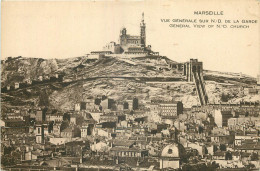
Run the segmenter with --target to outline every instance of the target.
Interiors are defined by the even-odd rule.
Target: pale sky
[[[254,0],[218,0],[214,1],[202,0],[185,0],[183,1],[143,1],[127,2],[123,1],[97,2],[78,1],[52,2],[2,2],[2,9],[1,14],[2,26],[1,55],[3,59],[9,56],[40,57],[45,58],[65,58],[81,56],[89,53],[93,50],[102,50],[103,46],[111,41],[118,41],[119,31],[123,26],[127,28],[127,34],[139,35],[139,27],[142,12],[145,13],[147,44],[152,45],[152,49],[167,57],[178,62],[183,62],[187,61],[191,58],[197,58],[204,63],[204,69],[219,71],[236,72],[241,72],[255,77],[260,72],[260,19],[260,1]],[[250,29],[226,29],[170,28],[168,23],[161,23],[162,18],[169,19],[207,19],[254,20],[258,20],[256,24],[249,24]],[[204,11],[202,10],[223,11],[223,16],[197,16],[192,13],[195,11]]]

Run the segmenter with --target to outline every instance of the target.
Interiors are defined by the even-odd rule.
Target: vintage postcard
[[[187,171],[238,170],[260,170],[260,165],[260,4],[260,0],[186,0],[182,1],[174,0],[149,0],[127,1],[1,1],[1,8],[1,170],[125,170],[164,170]]]

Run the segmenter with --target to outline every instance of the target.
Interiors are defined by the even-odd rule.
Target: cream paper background
[[[57,1],[53,2],[45,1],[29,2],[17,1],[2,1],[1,10],[1,33],[2,37],[1,42],[2,47],[1,52],[2,59],[11,56],[38,57],[47,58],[64,58],[82,56],[93,50],[101,50],[104,45],[111,41],[118,41],[119,31],[124,25],[127,29],[127,33],[133,35],[139,35],[139,25],[143,11],[145,14],[147,44],[151,44],[154,51],[159,51],[161,55],[164,55],[178,62],[183,62],[193,58],[197,58],[204,63],[204,69],[232,72],[241,72],[255,77],[260,70],[260,26],[259,22],[260,14],[260,1],[256,0],[204,0],[164,1],[152,1],[145,1]],[[175,19],[191,19],[195,18],[200,19],[228,19],[232,20],[241,19],[259,20],[257,24],[252,24],[249,29],[201,29],[189,28],[191,29],[170,28],[168,23],[162,23],[160,19],[164,18]],[[211,16],[193,15],[194,11],[204,11],[224,11],[224,16]]]

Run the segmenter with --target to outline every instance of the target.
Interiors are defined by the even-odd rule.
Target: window
[[[40,128],[38,128],[38,134],[40,134]]]
[[[172,154],[173,150],[172,152],[172,149],[168,149],[168,154]]]

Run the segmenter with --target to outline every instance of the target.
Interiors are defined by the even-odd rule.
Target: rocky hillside
[[[15,82],[25,82],[28,80],[38,80],[41,75],[44,78],[54,75],[56,73],[63,73],[65,76],[65,80],[69,81],[81,78],[98,77],[112,77],[114,76],[129,77],[181,77],[181,75],[177,75],[170,71],[168,67],[168,61],[174,62],[164,57],[157,57],[137,58],[129,60],[125,59],[115,58],[106,58],[98,60],[87,59],[86,57],[80,57],[64,59],[52,59],[30,58],[25,58],[21,57],[19,58],[14,58],[7,60],[1,64],[1,87],[3,87],[14,83]]]
[[[165,57],[154,57],[123,59],[110,57],[97,60],[91,60],[84,57],[80,57],[65,59],[53,59],[29,58],[24,58],[20,57],[7,60],[1,64],[1,87],[14,84],[16,82],[25,82],[29,80],[38,80],[41,76],[45,79],[57,73],[64,75],[63,82],[52,82],[33,85],[6,93],[2,93],[2,104],[16,106],[33,104],[37,106],[54,106],[63,110],[72,109],[75,103],[80,101],[84,101],[91,96],[95,96],[106,95],[119,101],[128,98],[139,97],[144,103],[154,98],[159,99],[169,100],[173,97],[177,100],[182,100],[186,108],[199,103],[194,84],[185,82],[181,73],[176,69],[169,68],[169,63],[177,63]],[[209,96],[209,101],[212,103],[221,101],[222,92],[229,94],[229,101],[234,102],[242,99],[257,100],[257,97],[250,97],[245,95],[241,86],[247,87],[256,82],[255,79],[244,75],[231,73],[224,73],[209,71],[204,71],[204,78],[206,82],[206,89]]]

